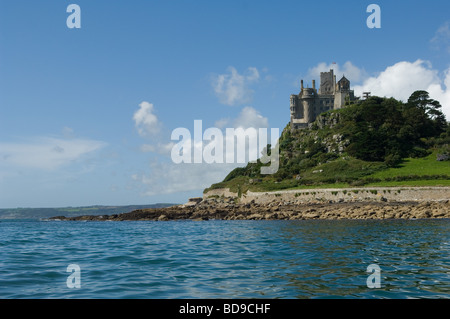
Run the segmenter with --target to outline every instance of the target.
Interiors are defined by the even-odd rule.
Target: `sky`
[[[174,163],[170,152],[179,141],[171,136],[176,128],[185,128],[194,134],[194,120],[202,120],[202,130],[217,128],[225,134],[226,128],[278,128],[280,133],[290,120],[289,106],[290,94],[299,94],[301,78],[310,87],[313,79],[319,82],[319,73],[333,68],[338,79],[345,74],[357,96],[368,90],[374,95],[392,97],[405,101],[416,90],[427,90],[432,98],[441,102],[445,115],[450,118],[450,2],[431,0],[427,2],[411,0],[381,1],[299,1],[229,0],[225,1],[75,0],[0,0],[0,208],[146,204],[159,203],[186,203],[189,197],[200,197],[204,188],[222,180],[235,167],[245,165],[240,163]],[[373,12],[366,12],[371,3],[380,7],[380,28],[369,28],[366,21]],[[80,15],[72,16],[78,12],[66,9],[71,3],[78,5]],[[80,28],[68,28],[78,21]]]

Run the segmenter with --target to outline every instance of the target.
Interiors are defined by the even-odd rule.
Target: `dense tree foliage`
[[[347,148],[349,155],[368,161],[385,161],[390,164],[394,164],[405,157],[416,157],[426,155],[427,139],[440,137],[447,129],[447,124],[439,102],[431,99],[426,91],[417,91],[412,94],[407,103],[403,103],[392,98],[371,97],[359,104],[342,109],[342,120],[339,125],[339,129],[348,137],[351,143]]]

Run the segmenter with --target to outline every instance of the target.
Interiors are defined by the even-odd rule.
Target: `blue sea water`
[[[450,298],[450,220],[328,221],[178,221],[158,222],[144,221],[112,222],[77,222],[25,220],[0,220],[0,298],[164,298],[363,298]],[[381,267],[380,288],[368,288],[367,279],[371,274],[366,269],[371,263]],[[80,288],[68,288],[67,279],[72,273],[66,270],[71,263],[80,266]]]

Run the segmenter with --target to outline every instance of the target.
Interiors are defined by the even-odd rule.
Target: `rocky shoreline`
[[[110,215],[69,217],[58,216],[49,219],[54,220],[79,221],[140,221],[199,220],[304,220],[319,219],[326,220],[349,219],[418,219],[441,218],[450,218],[450,200],[432,201],[402,201],[396,202],[374,201],[350,202],[318,202],[300,203],[292,201],[274,201],[262,204],[254,201],[247,203],[237,203],[234,198],[214,199],[216,198],[204,199],[191,199],[187,204],[163,208],[141,209],[127,213]]]

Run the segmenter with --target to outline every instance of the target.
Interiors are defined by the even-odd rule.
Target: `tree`
[[[412,93],[408,100],[407,104],[407,108],[415,108],[423,112],[426,118],[426,124],[428,124],[424,133],[429,136],[424,137],[434,136],[438,135],[445,131],[446,127],[446,120],[444,115],[441,110],[442,107],[439,101],[430,98],[428,91],[419,90]]]

